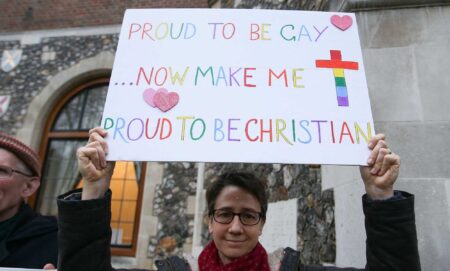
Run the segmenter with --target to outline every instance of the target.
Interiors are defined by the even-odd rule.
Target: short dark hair
[[[211,182],[207,189],[206,193],[206,197],[208,209],[208,215],[211,216],[214,211],[216,200],[222,189],[228,186],[236,186],[240,188],[253,195],[257,199],[260,204],[261,208],[261,217],[264,222],[266,220],[266,216],[268,204],[268,200],[266,195],[264,182],[253,174],[245,172],[229,172],[220,175],[214,178]]]

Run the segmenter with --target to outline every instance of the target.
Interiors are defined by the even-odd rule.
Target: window
[[[82,187],[82,180],[77,168],[76,150],[87,142],[89,129],[100,124],[101,116],[106,96],[109,79],[104,78],[91,81],[78,87],[62,98],[53,111],[47,122],[41,146],[41,157],[44,157],[44,164],[41,185],[37,198],[32,200],[39,212],[46,215],[57,215],[56,197],[72,189]],[[145,172],[144,163],[118,161],[111,181],[112,199],[112,218],[111,225],[113,233],[111,244],[113,255],[134,256],[136,250],[138,229],[143,183]]]

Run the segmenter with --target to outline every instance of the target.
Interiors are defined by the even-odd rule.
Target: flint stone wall
[[[0,117],[0,131],[6,132],[12,134],[16,134],[17,130],[22,127],[29,105],[33,98],[37,96],[56,74],[73,66],[83,60],[97,55],[102,52],[110,52],[115,53],[118,40],[118,34],[83,36],[43,38],[40,43],[21,45],[20,41],[0,41],[0,55],[5,50],[22,50],[22,54],[21,59],[17,66],[10,72],[6,72],[0,69],[0,95],[7,95],[11,96],[9,107],[5,114]]]

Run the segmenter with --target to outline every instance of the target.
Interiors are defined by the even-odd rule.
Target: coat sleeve
[[[403,199],[388,201],[368,201],[366,194],[363,198],[363,209],[365,216],[365,224],[367,237],[366,242],[366,251],[367,263],[366,270],[400,270],[417,271],[421,270],[419,257],[414,208],[414,196],[405,192],[401,192]]]
[[[104,198],[100,199],[81,201],[81,190],[74,190],[58,197],[57,201],[58,207],[58,224],[59,228],[58,237],[59,254],[58,261],[58,271],[112,271],[110,249],[111,230],[110,225],[111,214],[110,210],[111,192],[107,192]]]
[[[366,242],[366,253],[367,263],[365,269],[347,268],[312,266],[307,266],[301,265],[299,269],[301,271],[357,271],[355,270],[377,271],[381,270],[386,271],[417,271],[421,270],[418,250],[414,208],[414,196],[405,192],[401,192],[400,199],[381,201],[372,201],[367,198],[367,195],[363,196],[363,209],[365,217],[365,224],[367,237]]]

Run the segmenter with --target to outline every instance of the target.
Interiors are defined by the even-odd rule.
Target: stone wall
[[[148,257],[154,259],[164,258],[171,255],[175,255],[182,256],[185,251],[182,248],[187,244],[192,244],[193,222],[193,215],[187,213],[187,202],[189,196],[195,196],[196,190],[197,169],[195,163],[165,163],[162,183],[156,187],[155,197],[153,201],[153,216],[158,217],[158,228],[156,236],[151,236],[148,248]]]
[[[392,150],[401,156],[402,162],[399,179],[396,184],[396,189],[408,191],[415,194],[416,221],[422,270],[438,271],[447,270],[450,265],[447,249],[450,238],[450,147],[450,82],[448,74],[450,67],[449,53],[450,43],[450,6],[411,8],[357,12],[357,20],[376,131],[385,133]],[[359,175],[356,168],[354,173],[342,174],[343,169],[335,167],[330,173],[328,178],[323,177],[323,183],[329,183],[334,190],[336,202],[337,265],[363,267],[365,263],[365,235],[362,209],[359,205],[364,188],[354,185],[361,181],[352,177]]]
[[[270,9],[291,10],[324,10],[328,5],[329,0],[298,1],[300,0],[240,0],[234,2],[235,7],[240,8],[247,8]]]
[[[8,72],[0,71],[0,95],[10,96],[11,99],[8,110],[1,116],[0,130],[10,133],[15,134],[19,128],[23,126],[23,121],[30,103],[51,80],[60,71],[65,70],[85,59],[92,57],[105,51],[115,53],[118,40],[118,34],[111,34],[107,35],[78,36],[47,38],[43,38],[40,43],[23,45],[18,41],[0,41],[0,52],[22,50],[22,55],[20,61],[14,69]]]
[[[82,1],[64,0],[60,1],[42,0],[38,1],[30,0],[22,0],[20,1],[0,1],[0,33],[42,29],[95,26],[103,25],[120,24],[125,10],[131,8],[208,8],[208,0],[173,0],[143,1],[139,0],[115,1],[108,0]]]

